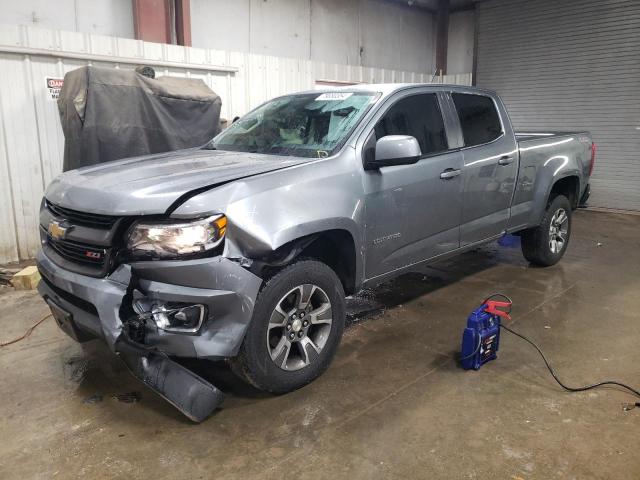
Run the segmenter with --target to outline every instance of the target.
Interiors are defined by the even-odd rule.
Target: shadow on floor
[[[347,298],[347,308],[346,325],[347,329],[364,321],[374,318],[387,310],[411,301],[452,284],[468,276],[476,274],[500,264],[522,262],[518,243],[516,256],[511,255],[513,246],[502,248],[495,244],[484,246],[451,259],[422,268],[416,272],[408,273],[372,288],[365,289],[352,296]],[[203,360],[181,359],[179,362],[218,387],[223,391],[231,395],[247,398],[265,398],[271,396],[242,382],[232,371],[227,362],[215,362]],[[458,353],[452,351],[452,356]]]
[[[500,264],[522,262],[522,257],[507,248],[492,244],[463,254],[454,258],[421,268],[416,272],[406,274],[372,288],[365,289],[347,299],[347,309],[346,328],[374,318],[388,310],[450,285],[468,276],[476,274]],[[84,353],[80,356],[68,359],[68,378],[78,384],[80,388],[92,400],[95,393],[121,384],[134,386],[136,381],[129,374],[123,364],[113,356],[106,346],[97,340],[83,345]],[[228,395],[248,399],[266,398],[270,396],[241,381],[232,371],[228,362],[176,358],[175,360],[218,387]],[[147,392],[143,386],[139,384],[138,391]]]

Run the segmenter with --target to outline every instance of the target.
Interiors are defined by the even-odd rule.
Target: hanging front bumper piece
[[[95,278],[72,272],[59,266],[44,250],[38,254],[38,267],[42,278],[38,290],[50,307],[58,325],[66,333],[79,342],[100,338],[121,358],[133,375],[195,422],[202,422],[222,403],[223,393],[212,384],[176,362],[171,357],[218,360],[236,356],[252,316],[254,302],[262,280],[233,261],[223,257],[216,257],[185,261],[160,261],[123,264],[107,277]]]
[[[116,343],[116,351],[133,375],[179,410],[190,419],[195,422],[201,422],[211,415],[220,405],[224,398],[223,393],[213,385],[183,366],[173,361],[165,354],[157,350],[144,348],[138,344],[122,336]]]

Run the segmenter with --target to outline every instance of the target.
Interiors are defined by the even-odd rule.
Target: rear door
[[[413,165],[391,166],[372,171],[364,171],[365,211],[366,277],[370,279],[455,249],[459,246],[459,226],[462,203],[462,154],[457,149],[457,136],[452,137],[448,134],[455,129],[442,116],[442,101],[446,101],[441,93],[430,92],[418,93],[414,91],[397,95],[375,118],[363,149],[375,148],[375,140],[387,135],[410,135],[418,139],[423,157]],[[442,178],[442,172],[449,172]]]
[[[460,247],[500,235],[506,229],[518,170],[518,155],[516,141],[504,107],[491,96],[474,92],[459,92],[453,91],[450,95],[450,104],[456,112],[463,143],[463,194],[462,217],[460,229]]]

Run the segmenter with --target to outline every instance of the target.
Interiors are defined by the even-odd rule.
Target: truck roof
[[[398,91],[411,88],[416,88],[427,87],[437,89],[460,89],[480,92],[488,94],[495,95],[493,91],[470,86],[450,84],[430,83],[373,83],[375,84],[360,83],[360,84],[337,86],[329,86],[300,93],[311,93],[336,92],[345,91],[350,92],[354,91],[373,92],[378,92],[386,96],[390,95]]]

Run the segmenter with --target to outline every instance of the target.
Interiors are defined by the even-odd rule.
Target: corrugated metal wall
[[[640,210],[640,0],[493,0],[478,3],[477,85],[497,90],[504,99],[516,129],[534,129],[591,130],[598,147],[597,163],[591,183],[593,191],[590,205],[617,209]]]
[[[62,78],[67,71],[89,64],[118,68],[133,68],[141,63],[156,67],[158,74],[201,78],[223,98],[222,116],[230,119],[247,111],[273,96],[314,88],[315,82],[321,80],[332,82],[429,82],[431,74],[332,64],[287,58],[191,48],[150,43],[135,40],[54,30],[2,25],[0,29],[0,264],[34,257],[39,247],[37,213],[45,187],[61,170],[64,139],[59,122],[56,102],[50,98],[45,82],[47,77]],[[470,85],[471,74],[446,76],[435,81]]]

